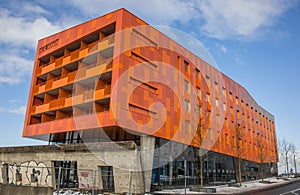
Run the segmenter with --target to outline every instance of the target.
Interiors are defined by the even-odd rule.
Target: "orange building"
[[[245,172],[257,172],[257,163],[264,163],[269,169],[270,173],[274,173],[275,164],[278,160],[274,116],[259,106],[245,89],[199,57],[188,50],[124,9],[120,9],[113,12],[42,39],[38,43],[23,133],[23,137],[45,140],[51,143],[72,143],[134,140],[139,145],[141,136],[147,135],[155,139],[155,149],[166,142],[186,146],[189,150],[201,147],[210,153],[222,155],[216,159],[222,160],[239,156],[245,161]],[[223,167],[227,166],[217,162],[209,169],[211,160],[207,157],[205,166],[209,183],[211,177],[215,181],[224,174],[235,173],[234,165],[230,165],[232,170]],[[161,176],[164,169],[158,167],[153,173],[152,184],[163,182]],[[154,155],[154,165],[157,159]],[[155,178],[158,173],[159,177]]]

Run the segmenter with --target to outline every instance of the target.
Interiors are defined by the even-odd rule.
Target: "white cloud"
[[[22,5],[22,11],[26,13],[42,14],[49,14],[49,12],[43,8],[37,5],[35,5],[28,3],[24,3],[26,4]]]
[[[22,100],[18,99],[13,99],[9,100],[9,103],[18,103]]]
[[[213,0],[188,1],[176,0],[167,0],[137,1],[134,3],[127,1],[115,0],[99,2],[98,0],[83,1],[77,0],[71,0],[71,4],[85,14],[90,15],[99,16],[104,13],[123,7],[127,9],[151,24],[165,25],[169,25],[175,22],[179,22],[184,25],[187,24],[198,24],[199,28],[204,35],[220,39],[237,39],[246,37],[251,39],[259,37],[268,32],[269,33],[268,29],[274,25],[280,16],[289,8],[293,5],[295,5],[295,0],[250,0]]]
[[[290,0],[250,0],[252,1],[244,0],[217,0],[213,1],[207,0],[201,0],[198,5],[201,13],[201,17],[204,23],[200,28],[202,32],[208,36],[214,37],[220,39],[227,39],[229,38],[234,39],[238,37],[256,37],[262,32],[263,28],[267,28],[273,25],[281,14],[287,10],[290,6],[294,4],[294,1]]]
[[[228,53],[227,52],[227,48],[223,45],[219,43],[216,43],[216,48],[221,52],[224,54]]]
[[[282,13],[287,10],[294,0],[254,0],[250,1],[244,0],[219,0],[213,1],[205,0],[197,1],[167,0],[137,1],[134,3],[127,1],[113,0],[100,2],[97,0],[84,1],[76,0],[69,0],[68,4],[73,11],[67,11],[58,15],[44,8],[47,5],[41,1],[41,6],[34,3],[23,3],[18,5],[15,1],[15,7],[3,9],[0,9],[0,27],[1,25],[0,38],[1,51],[0,60],[0,83],[18,84],[24,77],[32,72],[33,60],[29,60],[28,54],[26,59],[23,52],[35,51],[37,40],[50,35],[63,29],[71,24],[76,23],[82,19],[74,16],[74,9],[77,9],[81,16],[95,17],[122,7],[124,7],[151,24],[156,24],[169,25],[179,23],[183,26],[190,23],[195,24],[199,24],[199,28],[205,35],[221,39],[236,39],[236,37],[254,37],[265,27],[271,26]],[[221,45],[219,48],[223,53],[227,52],[227,48]],[[56,23],[51,22],[49,16],[53,16]]]
[[[26,111],[26,106],[19,106],[21,107],[7,108],[0,107],[0,112],[11,113],[17,114],[21,114],[24,115]]]
[[[243,64],[243,63],[240,59],[239,57],[235,57],[234,60],[237,64],[238,65],[242,66]]]
[[[59,25],[56,25],[52,23],[47,19],[43,17],[32,18],[20,17],[12,16],[11,11],[4,9],[0,9],[0,25],[2,30],[0,32],[0,43],[11,44],[14,46],[25,46],[31,48],[36,48],[37,40],[43,37],[48,36],[53,33],[57,32],[62,29]]]
[[[199,14],[195,7],[193,2],[178,0],[165,0],[137,1],[133,2],[129,1],[118,0],[102,1],[94,0],[86,1],[76,0],[72,0],[72,4],[80,10],[86,14],[99,16],[105,12],[106,13],[123,7],[136,14],[143,19],[152,24],[157,24],[162,25],[169,24],[175,21],[178,21],[184,23],[188,22],[195,18],[199,17]]]
[[[59,25],[51,23],[48,19],[39,15],[40,14],[47,14],[48,12],[44,9],[42,7],[27,3],[23,5],[22,13],[16,14],[17,10],[11,9],[0,9],[0,24],[1,28],[0,35],[0,43],[1,47],[0,58],[0,84],[17,84],[21,82],[27,76],[31,74],[33,66],[33,61],[34,55],[30,56],[30,51],[34,51],[37,44],[37,40],[56,32],[63,28]],[[34,11],[34,15],[30,14]],[[24,56],[28,56],[25,59]],[[31,58],[33,60],[27,60]],[[31,52],[32,54],[35,52]]]
[[[6,51],[5,53],[1,53],[0,56],[0,84],[15,84],[19,83],[24,79],[26,75],[28,75],[32,72],[33,64],[33,60],[28,60],[18,55],[20,53],[18,52],[15,53],[11,51]]]

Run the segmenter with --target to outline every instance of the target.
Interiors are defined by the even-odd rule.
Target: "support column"
[[[172,142],[170,142],[169,151],[169,185],[172,186],[173,172],[173,159],[172,150],[173,152]]]
[[[5,185],[9,184],[9,177],[8,168],[9,170],[8,164],[4,163],[2,167],[2,174],[3,184],[7,184]]]
[[[155,144],[155,137],[145,135],[140,137],[141,145],[141,165],[143,178],[144,188],[144,192],[150,192],[151,186],[152,173],[153,163],[154,154]]]

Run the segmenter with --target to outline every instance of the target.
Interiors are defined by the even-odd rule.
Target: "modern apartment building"
[[[165,185],[182,185],[184,174],[189,186],[199,184],[199,146],[203,154],[203,177],[205,183],[216,182],[225,182],[236,180],[236,170],[237,156],[242,159],[242,176],[245,181],[259,177],[259,163],[264,164],[267,176],[277,172],[276,164],[278,160],[274,116],[258,105],[247,90],[193,53],[124,9],[120,9],[113,12],[42,39],[38,43],[31,84],[23,133],[23,137],[44,140],[52,144],[103,143],[134,142],[138,148],[142,146],[150,150],[150,172],[145,180],[147,188]],[[107,163],[113,167],[113,163]]]

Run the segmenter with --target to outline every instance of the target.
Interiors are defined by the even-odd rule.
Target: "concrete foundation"
[[[5,186],[1,186],[0,191],[0,195],[53,195],[53,188],[49,187],[42,187],[24,186],[16,186],[12,185],[8,186],[9,185],[3,185]]]
[[[35,146],[0,148],[0,173],[0,184],[10,184],[36,186],[46,186],[56,188],[55,171],[53,165],[53,161],[76,161],[78,172],[90,173],[91,177],[85,178],[88,183],[89,188],[102,189],[104,188],[101,166],[111,166],[113,169],[113,178],[114,192],[119,193],[129,192],[132,193],[142,193],[150,191],[154,146],[155,138],[147,136],[148,137],[141,137],[141,154],[137,146],[133,141],[123,142],[95,143],[89,144],[79,144],[57,145]]]

